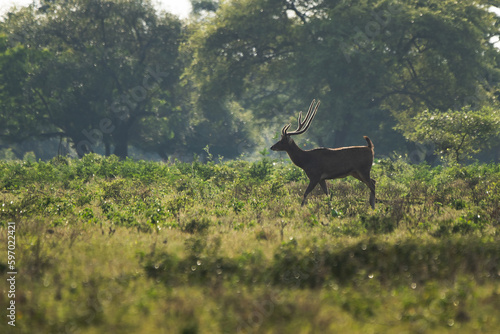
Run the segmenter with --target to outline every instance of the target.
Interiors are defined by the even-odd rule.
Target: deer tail
[[[364,138],[367,142],[367,146],[370,148],[371,148],[372,151],[374,151],[374,146],[372,142],[369,138],[370,137],[364,136]]]

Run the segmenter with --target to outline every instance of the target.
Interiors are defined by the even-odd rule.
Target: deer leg
[[[328,189],[327,187],[326,180],[322,179],[324,180],[319,181],[319,183],[322,189],[327,196],[329,195]]]
[[[372,209],[375,209],[375,186],[376,182],[375,180],[370,178],[370,185],[369,187],[371,192],[370,195],[370,204],[372,207]]]
[[[370,197],[369,202],[373,210],[374,208],[375,210],[375,185],[376,181],[375,180],[370,178],[370,172],[362,173],[356,171],[351,174],[351,175],[366,184],[370,190]]]
[[[366,182],[363,182],[369,187],[370,191],[370,197],[369,201],[372,208],[373,209],[375,209],[375,180],[370,178],[370,176],[369,174],[363,178],[367,180]]]
[[[301,204],[301,206],[305,206],[303,205],[305,204],[307,195],[314,189],[318,182],[319,181],[316,181],[310,180],[310,182],[303,196],[303,200]]]

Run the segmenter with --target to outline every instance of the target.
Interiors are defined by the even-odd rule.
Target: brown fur
[[[310,181],[303,197],[302,205],[305,204],[307,196],[315,187],[319,183],[324,192],[328,195],[328,190],[325,180],[341,178],[352,176],[366,184],[370,190],[370,204],[373,209],[375,208],[375,180],[371,179],[370,175],[374,154],[374,145],[367,136],[363,136],[367,142],[367,146],[355,146],[339,148],[318,148],[310,150],[303,150],[298,147],[287,132],[288,127],[283,127],[281,140],[272,146],[270,150],[277,151],[286,151],[293,163],[304,170]],[[306,127],[300,134],[306,130],[313,118],[311,118]],[[300,120],[298,129],[302,128]]]

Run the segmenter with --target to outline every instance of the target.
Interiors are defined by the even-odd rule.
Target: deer
[[[271,147],[271,151],[285,151],[293,163],[297,166],[303,169],[309,179],[309,184],[305,191],[301,205],[304,206],[308,194],[319,184],[326,195],[329,196],[326,180],[344,178],[348,176],[352,176],[367,185],[370,191],[370,195],[369,202],[372,208],[375,209],[375,185],[376,181],[370,177],[371,168],[373,163],[374,153],[374,146],[371,140],[367,136],[363,136],[367,143],[367,146],[354,146],[338,148],[318,148],[310,150],[303,150],[293,141],[292,136],[302,134],[307,131],[317,112],[320,102],[313,99],[304,120],[302,120],[302,112],[299,112],[298,122],[298,126],[295,131],[289,132],[290,124],[285,125],[281,131],[281,139]]]

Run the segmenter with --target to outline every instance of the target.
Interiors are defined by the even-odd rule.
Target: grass
[[[166,164],[88,155],[80,160],[58,158],[48,162],[0,162],[0,242],[7,246],[7,221],[16,223],[16,333],[65,333],[349,333],[384,332],[391,333],[494,332],[500,325],[500,239],[500,166],[495,164],[441,167],[408,164],[401,160],[381,160],[374,165],[373,176],[377,181],[377,209],[372,211],[368,204],[369,190],[357,180],[346,179],[329,182],[331,196],[325,197],[317,188],[304,208],[299,205],[307,182],[302,172],[292,165],[267,159],[252,163],[241,161]],[[1,304],[6,306],[9,301],[5,289],[0,298]],[[1,333],[11,330],[5,319],[0,324]],[[7,259],[0,259],[0,267],[7,272]]]

